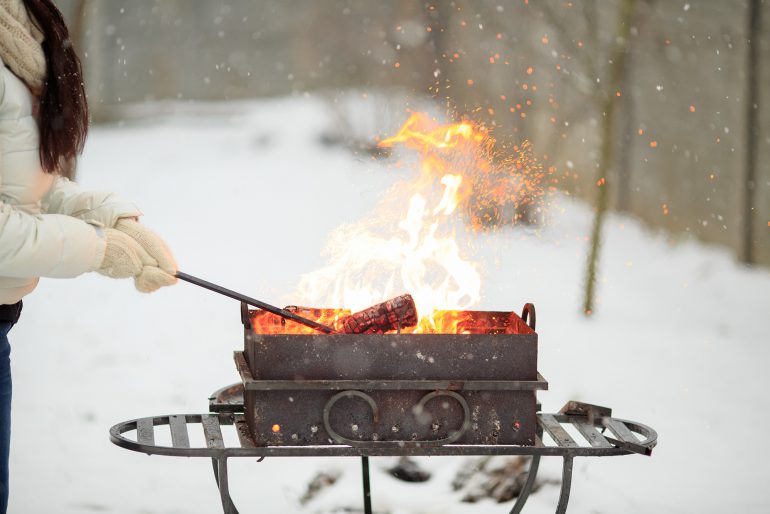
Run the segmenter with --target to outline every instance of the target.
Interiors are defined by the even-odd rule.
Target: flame
[[[418,333],[457,333],[468,318],[466,311],[479,302],[481,294],[481,276],[458,232],[486,228],[508,215],[514,223],[519,208],[542,194],[542,168],[533,157],[529,143],[514,147],[514,152],[506,157],[496,154],[496,142],[486,128],[470,121],[442,125],[424,113],[413,113],[396,134],[379,142],[380,147],[403,146],[417,154],[419,173],[413,180],[393,186],[374,213],[361,221],[339,227],[332,234],[325,251],[329,263],[325,267],[302,276],[296,295],[309,305],[341,305],[346,309],[307,309],[299,314],[332,326],[338,318],[403,293],[410,293],[415,301],[419,317],[418,326],[406,331]],[[279,323],[281,333],[313,333],[311,328],[267,316],[257,316],[254,321],[255,331],[274,334]]]

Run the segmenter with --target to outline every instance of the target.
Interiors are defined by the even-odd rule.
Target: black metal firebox
[[[234,355],[243,382],[246,420],[257,445],[332,445],[419,446],[447,444],[501,444],[534,445],[537,425],[535,391],[547,388],[547,383],[537,371],[537,333],[515,313],[470,311],[462,313],[462,334],[324,334],[292,335],[259,333],[253,328],[271,325],[254,317],[275,317],[263,311],[244,311],[244,351]],[[530,318],[533,307],[528,305],[524,310]]]

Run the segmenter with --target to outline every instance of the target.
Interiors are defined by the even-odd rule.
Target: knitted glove
[[[130,218],[121,218],[115,225],[115,229],[127,235],[137,242],[142,248],[156,263],[152,266],[145,266],[142,273],[136,278],[136,288],[144,292],[152,292],[160,287],[176,284],[177,265],[171,252],[167,245],[158,235],[135,220]]]
[[[136,288],[142,292],[153,292],[161,287],[174,284],[177,280],[173,275],[169,275],[158,267],[158,262],[134,239],[128,235],[116,229],[104,229],[106,244],[105,254],[101,267],[96,271],[112,278],[123,278],[134,277]]]
[[[104,232],[106,243],[105,254],[101,265],[97,272],[112,278],[126,278],[140,275],[145,265],[150,266],[157,266],[157,262],[134,240],[129,236],[117,230],[106,228]]]
[[[177,271],[177,266],[174,258],[170,250],[164,241],[156,234],[152,231],[133,219],[129,218],[122,218],[117,221],[114,228],[126,234],[138,242],[149,255],[156,260],[159,268],[170,275],[174,275]]]
[[[151,293],[162,287],[167,286],[174,285],[177,281],[176,277],[167,273],[158,267],[156,266],[145,266],[139,276],[135,277],[135,286],[140,292]]]

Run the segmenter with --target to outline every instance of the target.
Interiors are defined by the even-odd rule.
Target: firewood
[[[408,293],[391,299],[363,310],[339,319],[335,324],[335,328],[341,332],[351,334],[360,334],[383,333],[417,325],[417,311],[413,298]]]

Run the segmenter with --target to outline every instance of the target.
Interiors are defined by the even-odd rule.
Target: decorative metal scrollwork
[[[323,421],[327,433],[335,442],[355,447],[367,446],[392,447],[425,447],[446,445],[459,440],[471,425],[470,416],[470,409],[465,398],[456,392],[447,390],[440,390],[431,392],[422,397],[412,410],[418,415],[423,412],[427,403],[435,398],[444,396],[454,399],[461,407],[463,411],[463,421],[459,429],[451,432],[444,438],[432,440],[402,440],[392,441],[356,440],[344,437],[331,427],[330,414],[333,407],[341,398],[357,397],[366,401],[371,408],[373,421],[375,425],[380,421],[379,409],[376,402],[370,395],[358,390],[347,390],[336,394],[325,404],[323,411]]]

